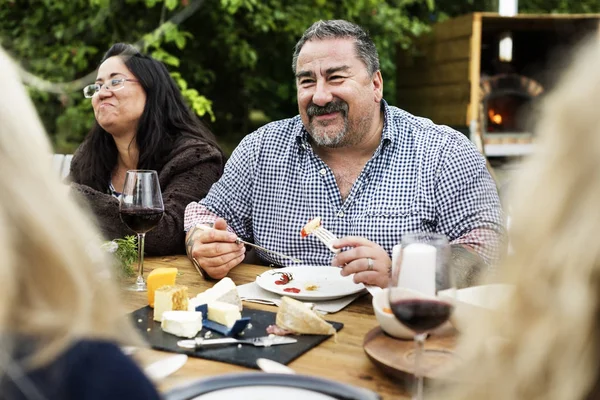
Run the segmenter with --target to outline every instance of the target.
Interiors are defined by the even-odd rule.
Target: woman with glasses
[[[95,115],[95,125],[74,155],[70,170],[71,186],[86,199],[97,218],[100,227],[108,240],[133,234],[119,218],[119,197],[123,188],[126,171],[133,169],[146,169],[157,170],[163,196],[165,214],[158,226],[146,235],[145,251],[151,255],[160,255],[185,253],[184,244],[183,218],[185,206],[204,197],[212,185],[222,174],[224,157],[212,133],[197,119],[186,105],[178,88],[165,66],[160,62],[142,54],[130,45],[118,43],[112,46],[105,55],[99,67],[96,82],[83,89],[84,96],[90,99]]]

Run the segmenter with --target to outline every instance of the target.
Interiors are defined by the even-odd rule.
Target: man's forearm
[[[477,284],[489,267],[485,262],[482,257],[478,255],[475,251],[462,244],[451,244],[451,253],[450,266],[452,270],[457,287],[460,288],[471,286]]]

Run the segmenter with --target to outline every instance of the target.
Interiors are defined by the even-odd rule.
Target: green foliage
[[[94,71],[106,50],[113,44],[120,41],[140,44],[143,49],[162,61],[175,73],[180,65],[180,54],[174,53],[184,50],[192,36],[174,24],[165,21],[183,8],[184,0],[128,0],[124,2],[113,0],[78,0],[62,1],[44,0],[16,1],[0,0],[0,44],[29,72],[54,84],[52,94],[31,87],[30,92],[57,152],[72,152],[90,129],[94,121],[90,101],[82,97],[81,87],[94,81]],[[207,115],[214,119],[210,100],[196,90],[187,89],[182,95],[199,116]],[[186,78],[179,74],[179,85],[192,86],[187,84]],[[63,85],[84,77],[86,81],[73,85]]]
[[[530,13],[600,13],[600,1],[596,0],[580,0],[576,1],[566,0],[521,0],[519,3],[520,11]]]
[[[21,64],[26,70],[50,82],[65,83],[86,77],[86,83],[93,81],[95,69],[106,50],[115,42],[137,43],[141,48],[166,64],[190,106],[197,114],[204,117],[225,149],[232,149],[242,137],[267,121],[297,115],[295,83],[291,68],[292,51],[296,42],[306,28],[319,19],[346,19],[364,26],[371,34],[378,47],[384,84],[384,96],[390,104],[395,104],[395,55],[397,46],[409,47],[413,38],[428,30],[432,21],[475,11],[495,11],[498,0],[274,0],[74,0],[65,1],[45,0],[0,0],[0,42]],[[41,92],[32,88],[30,92],[58,152],[71,152],[80,142],[94,121],[90,103],[82,97],[79,87],[62,87],[62,93]],[[521,12],[600,12],[598,0],[582,0],[575,2],[564,0],[520,0]],[[168,22],[188,10],[196,10],[182,23]]]
[[[118,275],[122,277],[131,277],[135,275],[135,271],[132,264],[138,260],[137,240],[136,236],[131,235],[121,239],[116,239],[106,242],[102,246],[102,248],[113,255],[116,261],[117,271]]]

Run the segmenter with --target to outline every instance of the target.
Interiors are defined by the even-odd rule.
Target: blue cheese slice
[[[202,329],[203,325],[202,321],[203,317],[201,312],[189,311],[165,311],[162,315],[161,327],[163,331],[179,337],[192,338],[196,336]]]

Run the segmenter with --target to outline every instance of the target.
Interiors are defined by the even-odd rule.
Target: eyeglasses
[[[98,84],[92,84],[87,86],[83,89],[83,93],[85,98],[91,98],[95,95],[101,90],[103,86],[110,91],[117,91],[121,89],[125,86],[125,81],[138,82],[137,80],[133,79],[121,78],[116,79],[111,79],[103,84],[104,85]]]

